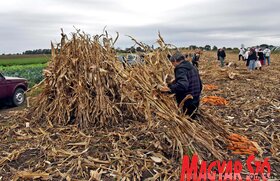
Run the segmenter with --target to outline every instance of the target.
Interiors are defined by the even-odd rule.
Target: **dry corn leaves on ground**
[[[230,105],[221,107],[202,103],[201,108],[205,109],[208,113],[216,117],[224,120],[224,126],[228,128],[231,132],[246,136],[249,140],[257,142],[262,151],[258,153],[260,158],[269,157],[272,168],[272,173],[279,177],[280,175],[280,124],[280,99],[279,95],[280,89],[280,76],[280,55],[273,52],[271,58],[272,62],[270,66],[264,66],[261,71],[248,72],[244,61],[238,61],[238,53],[227,53],[226,63],[233,62],[236,66],[232,67],[232,66],[221,69],[217,60],[214,52],[205,52],[201,58],[200,67],[200,74],[204,84],[212,84],[218,86],[219,89],[210,91],[204,91],[202,96],[218,96],[230,101]],[[233,79],[228,76],[229,74],[233,74],[237,75]],[[246,160],[244,156],[240,156],[236,155],[237,158]]]
[[[139,180],[144,178],[167,180],[178,180],[181,166],[181,154],[199,154],[200,158],[208,161],[217,159],[222,160],[231,158],[225,149],[228,144],[229,131],[244,133],[240,128],[232,123],[222,121],[215,106],[202,105],[201,112],[196,122],[178,114],[176,103],[172,97],[160,94],[154,94],[154,88],[159,84],[164,83],[165,74],[173,74],[172,67],[166,58],[168,52],[165,44],[160,36],[158,42],[162,49],[152,52],[145,57],[145,64],[123,69],[116,58],[116,54],[112,48],[113,41],[105,35],[91,38],[83,34],[77,33],[72,36],[70,40],[66,41],[60,52],[53,47],[52,59],[45,73],[46,79],[43,92],[34,103],[30,104],[34,107],[27,111],[26,118],[11,119],[7,122],[1,123],[1,156],[0,165],[2,169],[0,173],[5,179],[34,178],[58,180],[62,179],[71,180],[101,180],[113,180]],[[201,71],[202,77],[209,68],[217,70],[218,77],[226,82],[228,78],[228,72],[211,66],[215,64],[202,57],[202,68],[205,72]],[[275,151],[274,155],[276,159],[279,152],[276,146],[280,143],[270,139]],[[217,90],[221,97],[231,97],[223,95],[225,88],[220,86],[224,89]],[[25,122],[30,122],[30,128],[25,128]],[[202,80],[216,80],[206,78]]]

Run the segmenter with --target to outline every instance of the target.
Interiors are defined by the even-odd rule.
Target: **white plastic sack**
[[[255,60],[255,66],[256,68],[260,68],[261,67],[261,63],[258,59],[256,62]]]

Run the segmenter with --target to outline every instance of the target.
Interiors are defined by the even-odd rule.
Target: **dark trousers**
[[[250,66],[249,65],[250,60],[247,59],[246,62],[246,67]]]
[[[189,99],[186,101],[185,102],[183,108],[183,112],[186,112],[186,116],[187,115],[191,116],[191,118],[195,118],[195,116],[194,111],[198,109],[199,105],[200,96],[199,98],[199,96],[195,97],[193,99]]]
[[[239,55],[239,62],[241,59],[241,57],[244,62],[244,57],[241,55]]]
[[[196,61],[192,61],[193,66],[196,66],[198,69],[198,62]]]

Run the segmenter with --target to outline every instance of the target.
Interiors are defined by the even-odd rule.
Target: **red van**
[[[23,78],[12,77],[2,76],[4,75],[0,73],[0,102],[10,100],[12,101],[13,105],[18,106],[22,105],[24,102],[26,98],[25,92],[28,88],[28,84],[27,80]]]

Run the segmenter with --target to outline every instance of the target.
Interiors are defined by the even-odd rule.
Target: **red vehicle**
[[[2,102],[6,100],[11,100],[13,104],[13,105],[18,106],[22,105],[24,102],[26,98],[25,91],[27,90],[28,86],[27,80],[22,78],[3,76],[0,72],[0,102]]]

